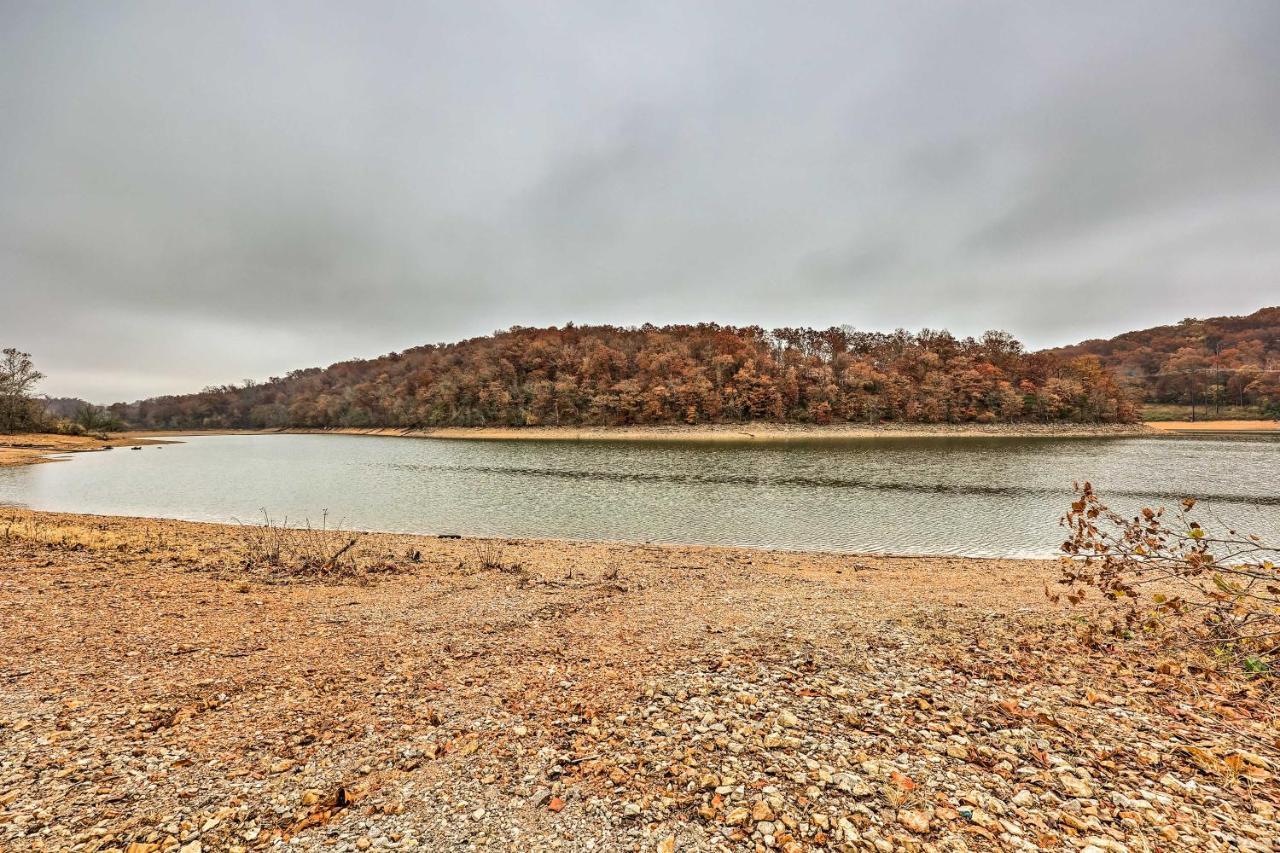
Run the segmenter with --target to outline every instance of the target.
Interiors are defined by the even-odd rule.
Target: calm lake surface
[[[1280,438],[1270,437],[1099,439],[895,438],[780,445],[725,445],[615,442],[449,441],[342,435],[193,436],[178,444],[73,455],[68,462],[0,469],[0,502],[47,510],[221,521],[261,521],[263,507],[276,519],[318,522],[323,511],[348,528],[405,532],[720,544],[873,553],[1049,556],[1064,537],[1056,522],[1070,501],[1072,480],[1089,478],[1113,507],[1130,515],[1143,505],[1172,504],[1188,493],[1240,530],[1280,541]]]

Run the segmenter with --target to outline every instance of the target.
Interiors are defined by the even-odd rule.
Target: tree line
[[[569,325],[559,328],[516,328],[459,342],[424,346],[375,358],[298,371],[264,381],[207,388],[196,394],[160,397],[111,407],[111,414],[136,428],[279,428],[686,424],[760,421],[810,423],[1079,421],[1110,422],[1135,420],[1135,406],[1095,355],[1070,357],[1044,352],[1029,353],[1010,335],[1001,331],[961,340],[944,331],[872,333],[845,327],[828,329],[737,327],[712,324],[628,327]]]
[[[1202,319],[1188,318],[1175,325],[1158,327],[1126,333],[1110,340],[1092,340],[1056,351],[1066,357],[1096,355],[1139,400],[1152,403],[1183,404],[1212,410],[1227,405],[1256,407],[1262,413],[1280,417],[1280,307],[1271,307],[1247,315]]]

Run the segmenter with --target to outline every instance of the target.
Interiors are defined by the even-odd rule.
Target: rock
[[[180,848],[179,853],[202,853],[202,843],[198,840],[194,840],[184,845]]]
[[[898,812],[898,822],[907,829],[916,834],[925,834],[929,832],[930,826],[930,818],[924,811],[909,809],[905,809]]]
[[[1080,778],[1070,774],[1064,773],[1058,777],[1060,788],[1069,796],[1073,798],[1087,799],[1093,797],[1093,791],[1090,785]]]
[[[800,721],[794,714],[789,711],[783,710],[778,717],[778,724],[786,728],[798,728],[800,725]]]
[[[755,822],[766,821],[771,821],[774,817],[774,813],[768,802],[764,800],[758,800],[753,804],[751,812],[751,817]]]
[[[1011,802],[1015,805],[1021,807],[1029,807],[1035,804],[1036,800],[1035,796],[1028,789],[1022,789],[1012,797]]]
[[[371,840],[367,837],[361,836],[355,843],[356,848],[359,850],[368,850],[372,845]]]
[[[675,853],[676,847],[675,836],[668,836],[659,842],[656,849],[656,853]]]
[[[751,816],[751,812],[744,807],[736,807],[727,814],[724,821],[727,825],[734,826],[745,823]]]

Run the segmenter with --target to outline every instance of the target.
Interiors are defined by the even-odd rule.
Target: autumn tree
[[[1177,324],[1126,333],[1110,340],[1091,340],[1049,353],[1067,360],[1084,354],[1098,357],[1128,398],[1155,403],[1179,403],[1193,407],[1198,416],[1208,406],[1220,408],[1224,405],[1255,406],[1260,413],[1280,412],[1280,399],[1274,379],[1280,374],[1280,307],[1271,307],[1243,316],[1185,320]]]
[[[408,428],[436,426],[715,423],[748,421],[834,423],[1013,421],[1022,420],[1129,420],[1134,412],[1108,370],[1094,359],[1067,359],[1043,353],[1028,353],[1007,333],[989,332],[980,339],[958,339],[944,331],[874,333],[845,328],[775,330],[702,324],[631,328],[592,326],[537,329],[521,327],[457,343],[425,346],[367,361],[351,361],[265,380],[113,407],[113,412],[140,428],[378,426]]]

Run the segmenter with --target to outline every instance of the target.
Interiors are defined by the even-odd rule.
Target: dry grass
[[[263,568],[288,574],[312,577],[350,577],[360,574],[362,568],[360,546],[361,534],[329,527],[327,510],[323,512],[319,526],[313,526],[308,518],[301,526],[289,526],[287,517],[276,523],[264,508],[261,524],[238,523],[246,568]]]
[[[177,545],[164,521],[156,519],[140,519],[131,528],[124,530],[107,522],[79,521],[65,521],[61,517],[35,513],[15,511],[0,517],[0,542],[38,545],[52,550],[147,555],[166,553],[190,552],[190,542]]]
[[[467,562],[468,566],[477,571],[483,571],[488,570],[514,574],[521,574],[524,570],[521,563],[507,560],[506,549],[503,541],[495,539],[479,539],[472,542]]]
[[[369,548],[362,533],[334,529],[323,515],[320,525],[293,526],[272,520],[265,512],[261,523],[220,526],[225,533],[215,536],[194,536],[177,534],[187,523],[158,519],[120,519],[38,513],[14,509],[0,516],[0,544],[29,545],[50,551],[154,559],[201,570],[261,573],[276,580],[301,579],[341,580],[366,577],[371,574],[397,571],[405,562],[415,562],[412,549],[402,554],[391,547]]]
[[[1260,433],[1280,431],[1280,421],[1256,419],[1252,420],[1208,420],[1186,421],[1169,421],[1149,422],[1149,426],[1157,430],[1172,432],[1207,432]]]
[[[1199,405],[1195,408],[1194,413],[1199,421],[1243,421],[1272,420],[1257,406],[1224,405],[1219,407]],[[1194,411],[1190,405],[1176,404],[1144,404],[1141,415],[1143,421],[1154,423],[1163,422],[1190,422]]]

